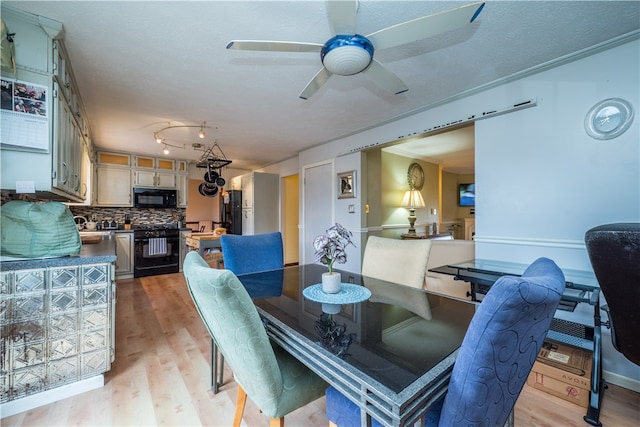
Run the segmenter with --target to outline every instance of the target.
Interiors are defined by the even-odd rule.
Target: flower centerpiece
[[[347,261],[346,247],[351,244],[355,247],[351,239],[352,233],[344,228],[341,224],[336,223],[335,225],[326,230],[325,234],[320,235],[316,237],[313,244],[317,261],[328,266],[328,272],[323,274],[322,279],[323,291],[327,293],[335,293],[340,291],[341,287],[341,274],[333,271],[333,264],[337,262],[343,264]]]

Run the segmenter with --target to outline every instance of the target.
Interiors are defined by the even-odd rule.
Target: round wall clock
[[[586,115],[584,124],[587,134],[596,139],[602,140],[606,140],[614,138],[625,132],[630,126],[633,120],[634,115],[632,107],[627,101],[617,98],[611,98],[602,101],[593,106]]]
[[[407,176],[409,186],[411,190],[421,190],[423,186],[424,182],[424,173],[422,167],[417,163],[411,163],[408,169]]]

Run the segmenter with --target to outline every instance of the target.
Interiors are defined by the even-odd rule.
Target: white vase
[[[330,272],[326,272],[322,274],[322,290],[326,293],[335,293],[340,292],[341,288],[341,274],[336,272],[328,273]]]

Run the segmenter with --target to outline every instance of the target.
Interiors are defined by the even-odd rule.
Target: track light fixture
[[[163,136],[163,132],[165,135],[168,130],[178,128],[199,128],[198,138],[203,139],[206,137],[205,129],[210,127],[206,125],[206,121],[199,125],[173,125],[169,122],[166,123],[169,125],[153,133],[153,137],[157,144],[162,144],[163,148],[163,152],[165,155],[169,153],[168,147],[172,147],[177,148],[186,149],[186,144],[178,145],[172,144],[166,141],[168,140]]]

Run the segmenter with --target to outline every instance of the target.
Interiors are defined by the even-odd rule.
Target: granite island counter
[[[103,373],[110,369],[115,356],[115,305],[116,285],[115,281],[116,241],[114,234],[109,234],[96,243],[83,244],[79,255],[53,258],[8,260],[4,257],[0,262],[0,411],[4,417],[104,385]]]
[[[113,233],[102,235],[102,240],[97,243],[83,243],[79,254],[70,256],[47,258],[25,259],[10,259],[4,257],[0,258],[0,272],[8,271],[41,268],[88,264],[95,263],[116,262],[116,241]]]

